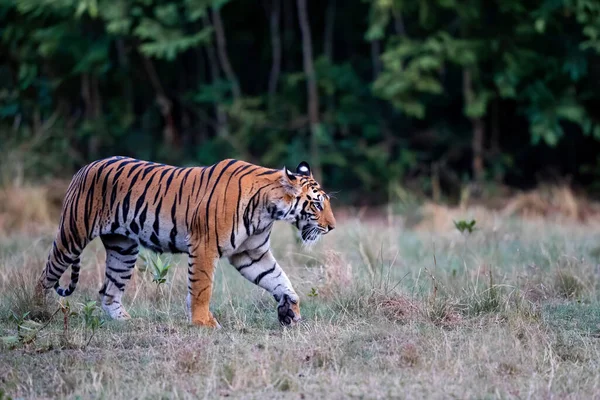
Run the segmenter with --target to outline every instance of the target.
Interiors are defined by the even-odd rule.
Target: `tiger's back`
[[[75,226],[79,237],[91,238],[111,234],[121,235],[138,240],[143,246],[158,252],[187,252],[185,237],[190,217],[190,206],[194,206],[192,196],[199,176],[202,172],[202,167],[181,168],[121,157],[114,157],[92,163],[80,170],[80,178],[76,175],[69,190],[63,208],[63,221],[61,225]]]

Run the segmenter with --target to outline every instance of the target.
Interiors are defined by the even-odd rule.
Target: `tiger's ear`
[[[295,195],[300,192],[298,185],[299,180],[295,174],[284,166],[282,171],[283,173],[281,179],[281,183],[284,188],[289,192]]]
[[[312,173],[309,165],[306,161],[302,161],[297,167],[296,172],[297,174],[305,176],[309,176],[312,177]]]
[[[288,180],[292,181],[292,182],[296,180],[296,177],[293,172],[292,172],[284,166],[284,168],[283,169],[285,174],[288,179]]]

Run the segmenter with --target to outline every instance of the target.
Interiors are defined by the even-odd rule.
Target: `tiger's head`
[[[285,220],[293,224],[298,228],[300,236],[305,244],[311,244],[317,241],[322,235],[327,233],[335,228],[336,222],[330,204],[330,197],[313,177],[309,164],[303,161],[297,166],[295,173],[284,167],[281,179],[281,183],[285,190],[285,194],[277,206],[277,219]]]

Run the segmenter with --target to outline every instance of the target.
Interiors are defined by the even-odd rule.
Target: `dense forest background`
[[[350,203],[384,203],[402,187],[439,199],[456,199],[465,185],[475,183],[484,188],[504,186],[527,188],[546,181],[567,181],[596,195],[600,168],[600,2],[596,0],[353,0],[128,0],[0,0],[0,183],[60,176],[67,177],[77,168],[94,159],[118,154],[182,165],[207,165],[223,158],[234,157],[273,167],[294,166],[305,158],[328,189],[343,191],[338,200]]]

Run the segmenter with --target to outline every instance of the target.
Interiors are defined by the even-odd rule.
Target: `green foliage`
[[[57,309],[51,316],[46,323],[42,323],[30,319],[30,311],[21,314],[14,311],[11,311],[9,318],[10,321],[16,324],[17,330],[17,335],[4,336],[0,337],[0,343],[5,346],[12,347],[19,345],[27,345],[36,341],[40,332],[45,328],[46,328],[60,309]]]
[[[18,344],[25,344],[30,343],[35,340],[41,324],[38,322],[27,319],[30,312],[26,312],[20,315],[11,310],[11,314],[9,318],[17,327],[17,336],[6,336],[2,337],[2,343],[5,345],[12,346]]]
[[[139,256],[143,259],[145,264],[144,271],[148,269],[148,266],[150,266],[152,275],[152,282],[156,283],[158,287],[162,284],[166,283],[167,279],[168,273],[172,265],[163,261],[158,254],[154,259],[152,256],[143,255]]]
[[[80,314],[83,321],[85,331],[84,335],[85,347],[89,345],[97,330],[104,325],[105,321],[102,317],[103,312],[98,306],[96,301],[87,301],[81,304],[81,309]]]
[[[461,220],[457,221],[453,221],[456,228],[462,235],[463,234],[467,231],[470,235],[476,228],[475,229],[476,220],[467,221],[465,220]]]
[[[564,149],[572,137],[599,146],[600,126],[594,112],[600,91],[597,75],[600,52],[600,6],[596,0],[547,0],[529,3],[515,0],[500,2],[437,0],[414,2],[402,0],[368,0],[335,7],[333,25],[324,26],[319,3],[309,5],[315,69],[319,99],[319,123],[312,130],[307,115],[307,97],[301,35],[286,24],[298,21],[294,6],[280,16],[281,63],[277,74],[272,52],[276,37],[268,24],[274,1],[263,4],[229,0],[5,0],[0,2],[0,154],[1,185],[23,178],[69,175],[80,166],[99,157],[122,154],[178,164],[205,165],[231,156],[274,167],[296,164],[300,159],[319,161],[327,188],[346,190],[341,201],[352,203],[385,202],[390,186],[414,183],[427,194],[432,191],[432,164],[443,166],[446,180],[456,187],[471,171],[468,161],[475,120],[484,124],[484,145],[489,147],[491,132],[500,131],[496,150],[483,148],[484,167],[503,175],[534,174],[522,163],[528,160],[522,155],[536,147]],[[278,77],[275,93],[269,93],[271,77]],[[599,173],[589,167],[586,173],[594,178]],[[218,37],[220,20],[224,37]]]

